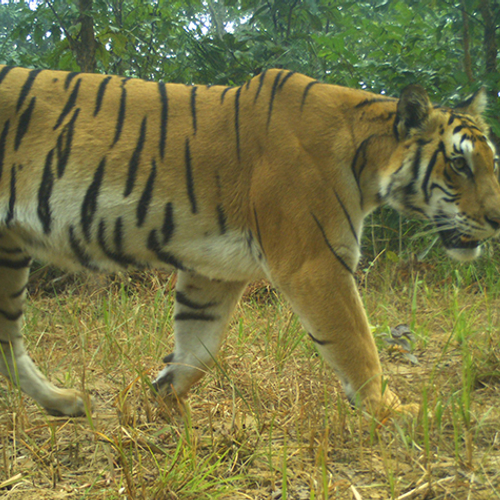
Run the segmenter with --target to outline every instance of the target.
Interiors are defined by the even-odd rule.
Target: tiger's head
[[[398,103],[394,125],[394,132],[399,144],[392,157],[389,167],[390,174],[382,179],[380,195],[392,206],[401,212],[423,218],[433,223],[448,253],[458,260],[471,260],[479,255],[481,242],[500,233],[500,187],[497,176],[497,157],[495,147],[488,137],[488,128],[481,116],[486,106],[486,92],[481,90],[454,109],[433,106],[424,89],[415,84],[404,89]]]

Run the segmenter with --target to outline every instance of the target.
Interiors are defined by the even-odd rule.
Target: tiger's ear
[[[482,87],[472,95],[462,102],[457,105],[454,109],[459,112],[471,115],[477,117],[482,115],[485,111],[487,107],[488,103],[486,88]]]
[[[402,92],[397,107],[396,117],[394,124],[394,132],[399,141],[408,137],[414,131],[423,128],[427,122],[432,106],[426,91],[419,85],[408,85]]]

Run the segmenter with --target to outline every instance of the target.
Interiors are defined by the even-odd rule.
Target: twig
[[[23,476],[23,473],[19,473],[0,483],[0,489],[6,488],[11,486],[22,480]]]
[[[69,32],[64,25],[64,24],[58,14],[53,4],[50,0],[46,0],[46,3],[49,7],[64,33],[67,38],[69,43],[71,47],[75,42],[72,36]]]
[[[433,485],[440,485],[455,479],[454,475],[446,478],[444,478],[437,481],[429,481],[410,491],[405,493],[397,498],[396,500],[404,500],[412,498],[424,490],[429,488]]]
[[[363,500],[360,494],[354,486],[354,485],[351,484],[350,487],[351,490],[354,498],[356,500]]]

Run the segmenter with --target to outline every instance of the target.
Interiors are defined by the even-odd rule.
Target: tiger
[[[497,156],[483,115],[488,101],[482,89],[455,107],[434,106],[424,88],[415,84],[405,87],[398,98],[330,84],[284,69],[269,69],[236,87],[156,82],[117,76],[0,66],[0,373],[52,415],[75,417],[91,411],[82,392],[53,385],[31,360],[22,340],[23,315],[32,258],[74,271],[84,270],[109,272],[134,269],[175,269],[177,273],[173,319],[174,349],[151,384],[158,398],[185,398],[191,387],[213,366],[231,315],[249,282],[265,278],[288,300],[315,346],[339,378],[349,402],[375,417],[390,408],[407,409],[385,381],[375,342],[357,287],[356,270],[360,255],[363,220],[375,209],[385,204],[408,216],[420,217],[432,225],[450,256],[461,261],[478,257],[482,242],[500,233],[500,188],[496,172]]]

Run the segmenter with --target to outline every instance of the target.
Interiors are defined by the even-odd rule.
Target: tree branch
[[[463,37],[464,59],[464,69],[469,83],[472,83],[474,80],[472,71],[472,67],[470,49],[470,42],[469,21],[465,8],[465,0],[461,0],[462,7],[461,9],[462,13],[463,27]]]
[[[497,27],[494,21],[494,15],[490,0],[479,0],[479,10],[484,22],[484,39],[483,43],[485,55],[485,68],[486,74],[491,74],[496,72],[496,62],[498,51],[496,43],[496,31]]]
[[[48,5],[54,16],[59,24],[60,28],[63,30],[64,34],[68,40],[71,49],[75,45],[75,41],[69,32],[64,25],[64,24],[55,9],[53,4],[49,1],[51,0],[46,0],[46,4]]]

